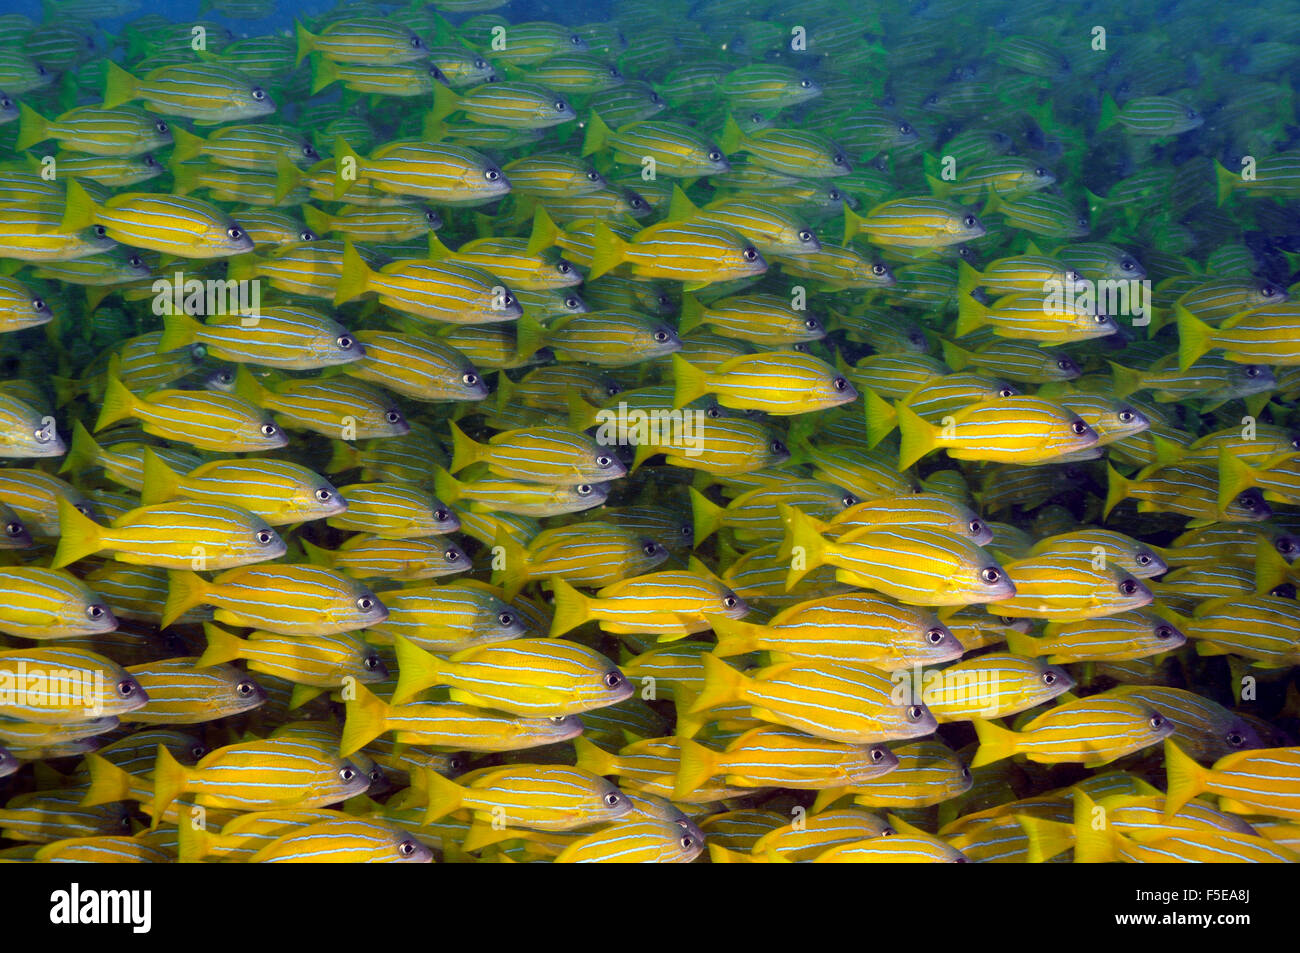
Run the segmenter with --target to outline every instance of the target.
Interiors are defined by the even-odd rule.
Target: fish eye
[[[935,105],[939,102],[939,98],[937,94],[931,94],[926,98],[925,103],[927,105]]]
[[[1047,174],[1047,170],[1041,167],[1035,167],[1033,174],[1037,177],[1045,177]]]
[[[738,599],[734,596],[728,596],[723,599],[723,603],[726,608],[735,608],[738,603]]]
[[[707,417],[711,419],[717,419],[722,416],[720,408],[716,406],[710,406],[705,412]]]
[[[402,421],[402,415],[398,412],[394,410],[389,410],[385,415],[385,421],[391,424],[396,424]]]
[[[581,306],[581,302],[577,297],[569,296],[564,299],[564,304],[567,309],[574,310]]]
[[[1259,294],[1264,297],[1272,297],[1277,294],[1277,290],[1271,286],[1265,285],[1259,289]]]
[[[1082,216],[1076,219],[1076,223],[1081,227],[1087,228],[1089,225],[1089,221],[1087,217],[1082,217]]]
[[[1002,573],[1000,569],[995,567],[987,567],[981,571],[981,578],[986,582],[990,584],[994,584],[998,582],[1002,579]]]
[[[4,525],[5,533],[11,537],[17,537],[22,535],[25,531],[25,527],[21,522],[12,521]]]
[[[878,763],[883,760],[885,756],[884,751],[880,746],[873,746],[870,750],[870,756],[872,761]]]
[[[75,503],[74,508],[80,513],[85,516],[90,517],[92,516],[92,511],[90,506],[85,503]]]
[[[621,392],[622,388],[616,383],[611,383],[606,388],[606,392],[608,396],[614,396]]]
[[[304,242],[315,241],[317,237],[314,232],[304,228],[299,234],[299,240]]]
[[[354,339],[346,335],[342,335],[337,338],[336,342],[339,348],[345,350],[351,349],[355,343]]]
[[[565,112],[568,108],[567,104],[562,100],[558,100],[554,102],[554,107],[557,112]]]
[[[227,235],[233,240],[238,241],[244,237],[244,232],[239,226],[232,226],[227,229]]]
[[[1110,320],[1109,316],[1098,312],[1094,317],[1095,322],[1102,325],[1108,324]]]
[[[35,440],[39,443],[48,443],[54,438],[50,428],[44,426],[34,431],[33,435]]]
[[[659,343],[666,343],[670,338],[669,333],[665,330],[661,329],[653,333],[653,340]]]
[[[857,497],[852,494],[845,494],[841,499],[841,504],[847,508],[856,505],[859,501]]]
[[[837,153],[832,156],[832,160],[833,164],[840,165],[844,165],[846,160],[844,154]]]
[[[239,696],[247,698],[253,695],[256,690],[255,684],[250,681],[246,680],[239,682],[236,686],[236,692]]]
[[[901,135],[910,135],[913,131],[913,130],[909,123],[904,122],[899,124],[898,131]]]
[[[93,234],[97,237],[106,237],[107,231],[105,227],[101,225],[95,225],[93,228]]]
[[[207,753],[208,749],[203,744],[195,744],[190,749],[190,754],[196,761],[202,759]]]
[[[625,682],[621,673],[614,671],[606,673],[603,679],[604,684],[609,688],[616,688]]]
[[[484,170],[484,177],[489,181],[498,181],[501,177],[501,173],[496,169],[490,167]]]
[[[1135,555],[1135,561],[1141,566],[1146,566],[1151,564],[1152,558],[1150,554],[1143,552],[1141,552]]]
[[[723,159],[723,155],[717,148],[709,151],[707,158],[713,162],[718,162]]]
[[[1127,408],[1120,411],[1117,416],[1120,421],[1126,423],[1131,422],[1135,419],[1135,415],[1133,411]]]
[[[361,596],[356,601],[357,608],[364,612],[372,611],[375,607],[376,603],[372,597],[366,596]]]
[[[371,653],[366,656],[363,660],[363,666],[368,670],[373,671],[378,669],[381,665],[381,661],[378,655]]]
[[[1275,543],[1275,547],[1279,553],[1288,554],[1294,551],[1295,545],[1290,539],[1282,538]]]
[[[417,851],[416,844],[410,840],[403,840],[398,846],[398,851],[402,856],[407,857],[413,856]],[[413,41],[418,45],[418,37]]]
[[[1225,738],[1226,743],[1231,747],[1237,748],[1245,745],[1246,739],[1238,732],[1233,731],[1228,733]]]
[[[1073,370],[1075,366],[1072,360],[1068,358],[1059,358],[1056,365],[1062,370],[1067,371]]]
[[[963,224],[968,228],[974,228],[977,224],[977,219],[972,215],[968,215],[963,218]]]
[[[613,459],[607,455],[599,455],[595,461],[598,467],[603,468],[607,468],[612,465]]]
[[[806,328],[810,330],[817,330],[820,326],[816,318],[808,317],[804,323]]]
[[[104,618],[108,611],[106,607],[100,604],[92,604],[87,606],[86,613],[91,620],[98,620]],[[21,531],[22,527],[21,524],[9,524],[16,527]],[[9,535],[17,535],[12,533]]]
[[[1154,713],[1149,720],[1152,729],[1159,730],[1165,725],[1166,720],[1160,713]]]
[[[1162,641],[1172,639],[1174,636],[1174,631],[1171,626],[1161,625],[1156,628],[1154,633],[1157,639]]]
[[[801,88],[807,89],[812,87],[812,81],[806,78],[800,79],[800,84]]]
[[[787,452],[785,445],[779,440],[773,440],[770,444],[770,451],[774,454],[781,455]]]
[[[477,69],[485,69],[488,65],[487,61],[481,58],[476,58],[473,62],[474,67]]]
[[[620,794],[613,792],[609,792],[602,798],[605,804],[611,807],[615,807],[620,803],[621,799]]]
[[[807,229],[801,229],[798,233],[798,237],[800,241],[805,243],[810,242],[814,239],[813,233]]]
[[[1188,119],[1193,119],[1197,118],[1198,113],[1194,110],[1190,108],[1186,110],[1186,115]]]
[[[160,133],[167,133],[169,130],[168,124],[164,120],[159,120],[154,123],[156,130]]]
[[[39,312],[44,312],[46,309],[46,304],[42,298],[34,298],[31,303],[34,311]]]
[[[319,156],[317,152],[310,143],[304,143],[301,148],[301,151],[304,157],[309,158],[318,158]]]
[[[1120,265],[1121,269],[1127,271],[1133,271],[1136,267],[1136,262],[1130,258],[1125,258],[1121,260]]]
[[[1004,398],[1014,396],[1016,392],[1012,387],[1001,387],[998,392],[999,396]]]
[[[946,634],[945,630],[939,627],[935,627],[928,630],[926,634],[926,640],[933,645],[937,645],[943,642]]]
[[[141,157],[141,162],[148,167],[154,167],[159,165],[155,158],[151,155],[147,154]]]
[[[1254,379],[1261,375],[1261,371],[1259,367],[1254,365],[1247,365],[1244,369],[1244,375],[1248,378]]]
[[[0,98],[0,108],[7,110],[13,107],[13,101],[9,97],[5,96]]]
[[[872,274],[876,276],[884,276],[888,271],[887,266],[882,263],[874,263],[871,267]]]
[[[1135,595],[1139,590],[1139,584],[1133,578],[1126,578],[1120,582],[1118,587],[1119,591],[1122,595],[1129,596]]]
[[[924,714],[925,710],[921,705],[910,705],[906,711],[906,716],[909,721],[914,722],[920,721]]]
[[[419,49],[422,45],[422,40],[416,35],[412,34],[409,39],[410,47]]]
[[[828,199],[834,202],[839,201],[843,199],[843,194],[836,188],[832,188],[827,192]]]
[[[836,391],[843,392],[849,387],[848,382],[846,378],[842,377],[837,377],[832,380],[832,385]]]
[[[587,484],[580,484],[574,487],[574,490],[577,495],[585,497],[589,495],[593,492],[593,488]]]
[[[654,556],[660,551],[657,543],[653,541],[648,541],[641,547],[646,556]]]
[[[132,254],[127,260],[128,265],[134,268],[142,267],[143,261],[138,255]]]
[[[581,37],[576,34],[570,35],[570,42],[574,45],[579,47],[583,45],[583,41]]]
[[[259,543],[263,545],[269,545],[273,540],[273,534],[267,530],[263,530],[256,533],[256,538]]]
[[[264,436],[271,437],[277,435],[278,429],[275,425],[268,423],[261,425],[260,431]]]
[[[1056,683],[1058,677],[1055,672],[1048,670],[1043,673],[1042,678],[1044,684],[1050,686]]]
[[[479,378],[476,374],[467,372],[462,377],[462,382],[468,386],[476,386],[479,382]]]
[[[129,678],[121,681],[117,684],[116,688],[118,695],[124,698],[130,697],[136,692],[139,687],[135,680]]]
[[[1070,428],[1073,433],[1077,435],[1085,435],[1088,431],[1088,426],[1083,420],[1076,419],[1071,423]]]
[[[752,246],[746,246],[742,251],[742,256],[745,261],[752,262],[756,261],[759,256],[757,249]]]
[[[357,774],[356,770],[350,765],[346,765],[339,770],[338,774],[341,780],[346,783],[353,781]]]
[[[254,100],[261,101],[266,98],[266,94],[264,90],[259,87],[253,87],[251,91],[251,95]]]
[[[973,519],[968,524],[968,530],[973,535],[977,535],[983,532],[985,527],[982,521],[978,519]]]
[[[562,260],[557,263],[556,268],[559,273],[565,275],[569,274],[572,270],[571,265],[566,261]]]

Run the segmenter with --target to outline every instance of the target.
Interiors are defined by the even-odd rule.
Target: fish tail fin
[[[692,293],[683,293],[681,301],[681,307],[678,330],[680,337],[699,327],[703,324],[706,312],[705,308]]]
[[[680,185],[674,184],[667,217],[668,221],[683,221],[691,218],[698,214],[699,209],[686,194]]]
[[[295,29],[296,45],[295,68],[310,53],[315,50],[317,37],[308,31],[299,20],[295,18]]]
[[[197,573],[187,570],[173,570],[169,576],[168,594],[164,606],[160,628],[167,628],[187,611],[201,604],[207,595],[208,585]]]
[[[304,539],[299,541],[303,548],[304,554],[309,564],[331,568],[336,564],[337,558],[335,553],[320,547]]]
[[[162,315],[164,328],[157,350],[159,354],[193,345],[197,340],[200,332],[204,326],[197,319],[182,311],[173,310]]]
[[[65,207],[59,230],[64,233],[72,233],[88,227],[93,224],[97,211],[94,201],[79,181],[74,178],[69,180],[66,192]]]
[[[1183,306],[1176,304],[1175,311],[1179,336],[1179,348],[1178,353],[1180,370],[1186,371],[1202,356],[1214,347],[1213,339],[1214,329],[1187,311]]]
[[[692,511],[694,530],[693,546],[697,547],[722,526],[726,509],[714,503],[693,487],[689,488]]]
[[[454,92],[450,87],[442,83],[435,83],[433,93],[433,105],[428,115],[435,122],[443,120],[461,108],[462,97]]]
[[[1235,174],[1217,161],[1213,161],[1217,191],[1217,204],[1222,207],[1234,191],[1242,180],[1239,175]],[[23,148],[20,144],[19,148]]]
[[[173,160],[168,169],[172,172],[174,183],[174,192],[179,195],[187,195],[201,187],[201,183],[199,177],[200,167],[196,165],[186,164]]]
[[[286,155],[279,154],[275,162],[275,184],[273,197],[276,204],[293,204],[285,201],[287,196],[300,185],[302,173]]]
[[[996,762],[1015,754],[1018,737],[1016,733],[988,720],[976,718],[973,721],[979,742],[979,747],[971,764],[972,769]]]
[[[151,827],[156,828],[169,806],[185,792],[189,779],[189,773],[163,744],[158,744],[154,775],[154,799],[152,807],[153,819]]]
[[[586,280],[591,281],[621,265],[625,259],[627,243],[619,237],[603,222],[598,222],[593,231],[594,245],[591,263]]]
[[[360,297],[367,292],[373,273],[349,239],[345,239],[342,259],[341,274],[336,285],[334,300],[335,306]]]
[[[679,763],[674,782],[673,798],[683,800],[699,788],[718,773],[717,753],[692,740],[679,738]]]
[[[1108,92],[1103,95],[1100,107],[1100,115],[1098,125],[1098,131],[1104,130],[1114,125],[1118,120],[1119,112],[1119,108],[1113,97]]]
[[[506,601],[511,601],[529,580],[530,576],[527,549],[502,528],[497,534],[494,543],[500,550],[502,568],[494,570],[491,580],[492,585],[501,586]]]
[[[111,370],[108,375],[101,410],[94,429],[98,432],[115,423],[133,416],[136,408],[136,398]]]
[[[330,457],[325,467],[325,473],[336,474],[357,468],[361,465],[360,451],[343,440],[333,440]]]
[[[557,577],[553,580],[554,614],[550,631],[551,636],[561,635],[586,623],[591,618],[588,598],[576,590],[572,585]]]
[[[953,191],[955,187],[954,183],[946,181],[926,173],[925,178],[934,196],[942,198],[947,198]]]
[[[712,864],[727,863],[751,863],[756,862],[751,855],[729,849],[714,843],[708,843],[710,860]]]
[[[441,467],[434,467],[434,483],[435,493],[438,498],[449,504],[454,504],[462,499],[461,484],[449,473]]]
[[[787,591],[793,588],[806,573],[825,563],[826,543],[819,530],[817,522],[800,510],[782,503],[777,506],[786,528],[786,533],[778,554],[791,564],[787,573],[786,586]]]
[[[900,400],[894,404],[897,417],[897,424],[900,434],[900,446],[898,470],[903,472],[939,446],[940,429],[923,418]]]
[[[611,132],[608,126],[594,109],[591,114],[584,138],[581,153],[584,157],[600,151],[606,146]]]
[[[336,201],[341,200],[354,183],[362,166],[361,158],[343,136],[336,136],[332,151],[335,168],[334,172],[333,197]],[[346,165],[350,167],[351,175],[342,174]]]
[[[723,661],[710,654],[703,654],[701,658],[704,670],[704,680],[702,688],[690,709],[690,713],[702,712],[741,700],[745,683],[745,675]]]
[[[946,339],[941,339],[941,345],[944,362],[955,371],[961,371],[970,366],[973,358],[973,353]]]
[[[616,768],[617,756],[601,748],[586,738],[580,736],[574,739],[574,747],[576,758],[575,766],[579,768],[601,776],[614,775]]]
[[[862,231],[861,226],[864,220],[853,211],[846,202],[844,206],[844,227],[842,244],[846,247],[848,247],[853,238]]]
[[[674,409],[681,408],[698,398],[709,393],[709,385],[706,373],[693,365],[675,352],[672,356],[672,364],[674,384]]]
[[[1121,399],[1143,388],[1142,371],[1125,367],[1113,361],[1108,361],[1112,373],[1113,383],[1113,396]]]
[[[515,333],[516,337],[515,352],[516,359],[523,361],[531,357],[545,345],[546,336],[544,326],[533,312],[524,312],[515,323]]]
[[[1290,566],[1270,539],[1262,536],[1258,539],[1254,564],[1255,574],[1255,590],[1257,595],[1265,595],[1289,578]]]
[[[90,773],[90,784],[81,802],[82,806],[94,806],[128,800],[134,780],[129,773],[97,753],[90,753],[86,760]]]
[[[1107,463],[1107,494],[1103,511],[1103,519],[1107,518],[1109,514],[1119,503],[1130,495],[1134,483],[1123,476],[1111,465]]]
[[[1187,754],[1171,739],[1167,738],[1165,742],[1165,765],[1167,777],[1167,789],[1164,808],[1164,818],[1166,822],[1172,819],[1187,802],[1206,790],[1209,772]]]
[[[59,497],[57,502],[59,529],[59,539],[57,548],[50,568],[61,568],[94,554],[103,548],[101,527],[81,512],[65,497]]]
[[[723,130],[718,145],[725,154],[729,154],[742,151],[744,147],[744,134],[732,115],[728,113],[725,120]]]
[[[388,713],[390,706],[363,685],[358,682],[354,687],[355,696],[345,703],[345,723],[342,731],[340,747],[340,755],[345,758],[371,742],[386,730]]]
[[[204,858],[212,854],[214,843],[220,835],[211,834],[204,826],[183,821],[178,825],[177,838],[177,863],[198,863]]]
[[[542,205],[538,204],[534,210],[532,227],[526,249],[528,254],[535,254],[552,247],[557,247],[563,236],[562,231]]]
[[[245,640],[212,623],[205,623],[203,629],[206,642],[206,648],[194,665],[195,668],[203,668],[235,661],[242,657],[245,645]]]
[[[958,260],[958,291],[960,295],[966,296],[978,287],[983,277],[980,272],[964,260]]]
[[[261,407],[270,393],[253,375],[246,365],[241,365],[237,368],[234,392],[237,396],[256,406]]]
[[[69,449],[58,472],[72,472],[80,473],[96,466],[101,458],[102,449],[82,423],[79,419],[73,423],[72,434]]]
[[[134,76],[110,59],[107,62],[104,97],[102,107],[106,109],[112,109],[138,97],[138,81]]]
[[[709,618],[717,643],[712,653],[719,658],[731,657],[757,651],[763,631],[763,626],[723,616],[714,616]]]
[[[20,104],[20,120],[19,131],[15,147],[17,151],[25,150],[49,137],[49,120],[25,103]]]
[[[1028,842],[1026,859],[1030,863],[1043,863],[1075,846],[1075,835],[1071,825],[1029,815],[1016,815]]]
[[[1044,654],[1038,645],[1038,639],[1025,633],[1012,629],[1006,629],[1007,647],[1011,653],[1030,658],[1034,658]]]
[[[395,637],[394,645],[399,667],[399,677],[391,697],[392,704],[401,705],[413,698],[421,691],[437,683],[442,671],[442,665],[439,659],[403,636]]]
[[[329,233],[333,226],[333,218],[322,210],[311,205],[304,204],[301,208],[305,224],[315,233],[322,236]]]
[[[453,455],[448,471],[454,474],[483,459],[486,448],[469,437],[453,422],[449,422],[453,445]]]
[[[334,62],[316,52],[309,56],[311,67],[311,95],[314,95],[331,85],[339,79],[339,71]]]
[[[203,149],[207,144],[205,139],[177,125],[171,127],[173,139],[173,162],[180,163],[191,161],[200,157]]]
[[[1219,475],[1218,490],[1218,508],[1220,513],[1224,513],[1231,502],[1245,490],[1258,485],[1258,470],[1254,468],[1230,452],[1226,446],[1221,446],[1219,451],[1218,470]]]
[[[173,499],[180,495],[180,477],[151,448],[147,447],[143,451],[141,505],[149,505]]]
[[[427,802],[424,824],[429,824],[458,809],[461,805],[463,798],[463,788],[430,768],[423,768],[426,783],[425,790]]]
[[[896,408],[870,388],[864,388],[865,419],[869,448],[874,448],[897,426],[898,414]]]
[[[969,334],[988,323],[988,308],[968,294],[959,295],[958,306],[958,315],[953,333],[955,337],[962,337]]]

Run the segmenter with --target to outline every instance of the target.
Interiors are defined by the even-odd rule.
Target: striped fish
[[[267,387],[258,382],[246,368],[240,367],[235,378],[235,391],[246,405],[272,411],[292,429],[303,429],[335,439],[348,441],[401,436],[409,432],[409,424],[386,391],[346,378],[319,380],[306,378],[292,379]]]
[[[228,665],[198,667],[198,658],[191,656],[174,658],[133,666],[127,670],[148,695],[148,704],[125,715],[123,721],[159,725],[196,724],[239,714],[259,707],[267,701],[267,695],[260,685],[241,670]]]
[[[470,482],[458,481],[439,466],[434,469],[436,495],[451,504],[466,502],[471,510],[478,512],[499,513],[541,517],[577,512],[603,505],[610,491],[605,483],[566,485],[550,485],[490,478],[480,478]]]
[[[562,579],[553,579],[554,611],[550,632],[551,636],[560,635],[594,619],[606,632],[658,634],[664,642],[709,629],[708,615],[723,615],[729,618],[742,618],[748,611],[747,604],[699,564],[693,562],[690,570],[669,570],[628,578],[602,588],[593,596],[584,596]]]
[[[463,580],[437,586],[423,586],[389,590],[379,594],[389,612],[388,618],[370,629],[369,636],[377,643],[391,644],[400,637],[428,652],[447,654],[519,638],[527,634],[532,626],[519,607],[506,602],[487,586],[475,580]]]
[[[597,110],[597,104],[593,102],[593,110],[585,132],[581,153],[583,157],[608,150],[619,163],[641,167],[645,158],[653,159],[656,173],[675,178],[684,178],[725,173],[731,168],[722,150],[692,127],[678,122],[646,119],[610,128]],[[619,97],[638,96],[635,84],[626,84],[614,91]]]
[[[214,625],[204,624],[207,646],[204,652],[191,666],[196,674],[214,668],[234,671],[225,663],[241,660],[249,670],[283,679],[295,684],[295,700],[305,699],[313,693],[299,688],[320,689],[342,687],[350,678],[359,683],[375,682],[387,677],[387,668],[377,652],[354,636],[343,634],[319,636],[287,636],[256,630],[244,638],[240,638]]]
[[[555,859],[554,863],[689,863],[701,853],[704,847],[704,837],[684,830],[677,822],[663,820],[620,820],[606,828],[587,835],[567,846]]]
[[[113,109],[134,100],[143,100],[145,108],[152,112],[192,119],[199,125],[254,119],[276,112],[276,105],[264,89],[226,67],[199,63],[192,63],[158,67],[139,79],[111,61],[107,63],[103,109]]]
[[[1108,660],[1140,659],[1174,650],[1185,644],[1186,638],[1176,627],[1155,613],[1137,610],[1106,617],[1067,622],[1051,622],[1044,630],[1042,637],[1036,638],[1013,632],[1008,634],[1008,644],[1012,651],[1025,656],[1044,657],[1054,665],[1101,659]]]
[[[1093,767],[1159,743],[1174,732],[1173,724],[1158,711],[1137,700],[1106,696],[1093,696],[1072,701],[1052,708],[1025,724],[1019,731],[1012,731],[987,720],[976,718],[974,722],[980,744],[971,766],[977,768],[1020,753],[1038,764],[1077,763]]]
[[[561,831],[616,820],[632,811],[631,800],[609,781],[582,769],[553,765],[524,765],[512,767],[488,769],[459,784],[432,772],[426,772],[428,800],[424,823],[431,823],[455,810],[468,809],[473,813],[474,823],[463,845],[466,850],[476,850],[474,838],[493,830],[493,821],[499,818],[506,826],[551,831]]]
[[[468,122],[509,128],[542,129],[577,120],[577,113],[566,99],[545,86],[530,82],[490,82],[458,94],[443,84],[436,84],[433,90],[434,105],[430,116],[436,122],[460,111]]]
[[[899,768],[899,759],[882,744],[867,746],[851,745],[810,737],[801,732],[769,724],[747,732],[729,744],[724,752],[714,751],[695,742],[683,739],[680,744],[680,758],[675,781],[675,796],[680,800],[711,778],[722,775],[727,785],[746,788],[774,787],[818,790],[830,787],[858,786]]]
[[[308,562],[338,570],[357,579],[382,578],[398,581],[416,581],[468,571],[471,567],[470,560],[460,546],[438,538],[415,538],[393,539],[375,535],[361,534],[350,537],[336,550],[326,550],[306,540],[300,540]]]
[[[346,63],[372,63],[377,64],[398,63],[420,59],[428,55],[428,49],[418,35],[399,22],[381,17],[344,17],[328,24],[317,34],[310,33],[299,21],[295,20],[295,34],[297,42],[296,63],[300,63],[308,53],[317,52],[331,60]]]
[[[1119,123],[1129,134],[1145,137],[1167,137],[1177,135],[1201,126],[1204,120],[1200,113],[1179,100],[1165,96],[1140,96],[1126,102],[1123,107],[1119,107],[1109,94],[1103,94],[1101,106],[1101,115],[1098,127],[1099,131]]]
[[[54,121],[44,117],[22,102],[19,135],[15,148],[21,151],[48,140],[56,140],[61,148],[74,152],[100,156],[132,157],[150,153],[172,144],[173,131],[164,119],[152,117],[133,109],[106,109],[96,106],[80,106],[63,113]]]
[[[455,514],[420,486],[386,482],[348,484],[339,491],[347,502],[347,509],[327,517],[327,525],[337,529],[365,532],[383,537],[406,538],[446,534],[457,531],[460,524]]]
[[[0,701],[0,713],[6,717],[40,724],[55,725],[81,722],[90,718],[123,716],[141,708],[150,700],[138,681],[116,662],[94,652],[70,647],[52,646],[47,648],[13,649],[0,652],[0,676],[6,685],[6,691]]]
[[[848,245],[854,237],[864,233],[873,244],[908,247],[934,247],[962,243],[985,235],[985,228],[978,218],[957,205],[937,198],[914,197],[890,200],[874,207],[864,216],[859,217],[849,208],[845,208],[844,244]]]
[[[784,128],[772,128],[744,131],[729,114],[720,143],[722,148],[727,154],[746,153],[751,163],[784,174],[816,179],[847,175],[853,172],[853,165],[843,148],[837,143],[815,132]]]
[[[483,154],[471,148],[452,144],[421,141],[397,141],[386,144],[363,159],[343,139],[336,141],[334,164],[349,159],[356,177],[334,176],[332,197],[336,202],[349,194],[355,184],[367,185],[380,192],[421,199],[441,205],[477,205],[495,200],[510,191],[510,183],[499,167]]]
[[[1201,793],[1218,794],[1220,809],[1236,814],[1261,813],[1272,817],[1294,819],[1300,816],[1300,789],[1296,781],[1296,766],[1300,761],[1300,748],[1264,748],[1233,753],[1217,760],[1210,769],[1199,765],[1174,742],[1170,740],[1165,742],[1165,761],[1168,780],[1168,793],[1164,809],[1166,818],[1172,817],[1192,798]]]

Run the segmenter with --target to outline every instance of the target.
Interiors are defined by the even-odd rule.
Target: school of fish
[[[0,860],[76,862],[1292,862],[1300,860],[1300,601],[1300,122],[1300,9],[1181,0],[1154,12],[1111,1],[1087,10],[1045,1],[835,3],[830,0],[617,0],[603,20],[550,23],[493,0],[339,3],[326,14],[276,10],[274,0],[206,0],[200,20],[176,23],[129,0],[45,0],[42,17],[0,14]]]

